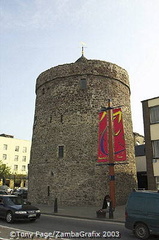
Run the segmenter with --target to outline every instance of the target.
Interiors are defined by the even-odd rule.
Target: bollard
[[[114,209],[113,209],[111,204],[110,203],[109,212],[109,219],[113,219],[114,217],[113,213]]]
[[[58,211],[58,210],[57,197],[56,199],[55,197],[54,206],[54,213],[57,213]]]

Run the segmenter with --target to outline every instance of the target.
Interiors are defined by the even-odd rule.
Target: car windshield
[[[5,198],[5,203],[10,206],[15,205],[23,205],[24,203],[23,199],[22,198],[14,197],[9,197]]]

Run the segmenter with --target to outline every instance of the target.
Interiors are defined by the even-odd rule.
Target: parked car
[[[132,230],[137,238],[142,239],[148,239],[150,235],[151,234],[155,235],[159,235],[159,190],[158,192],[148,191],[133,191],[129,196],[126,206],[125,217],[125,227]]]
[[[8,194],[5,190],[1,190],[0,188],[0,195],[7,195]]]
[[[21,197],[24,199],[28,199],[27,198],[28,191],[27,188],[20,188],[16,189],[14,192],[13,190],[13,194]]]
[[[6,185],[2,185],[1,187],[0,185],[0,190],[3,190],[8,193],[12,193],[13,189],[10,188]]]
[[[34,221],[38,218],[40,218],[40,211],[37,207],[33,206],[29,203],[25,202],[22,198],[12,195],[0,195],[0,218],[4,218],[5,219],[7,223],[11,223],[16,220],[27,220]]]

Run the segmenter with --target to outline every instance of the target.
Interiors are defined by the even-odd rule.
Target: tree
[[[9,176],[11,174],[11,170],[10,167],[8,167],[5,163],[4,165],[2,161],[0,161],[0,179],[3,179],[3,184],[5,182],[5,178]]]

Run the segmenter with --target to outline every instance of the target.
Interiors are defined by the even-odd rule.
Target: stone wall
[[[44,72],[38,77],[36,87],[36,101],[31,156],[29,168],[29,198],[32,202],[39,203],[52,203],[57,196],[60,205],[101,205],[105,194],[109,192],[108,181],[108,166],[96,166],[97,155],[98,133],[98,112],[101,106],[107,106],[107,99],[111,98],[114,106],[122,106],[125,135],[127,154],[127,164],[115,166],[116,180],[116,194],[117,204],[124,204],[128,194],[132,188],[136,186],[136,170],[134,152],[134,147],[130,103],[130,92],[128,75],[126,71],[117,65],[103,61],[91,60],[82,57],[74,63],[61,65],[50,69]],[[62,158],[58,157],[59,146],[64,146],[64,154]],[[87,87],[81,90],[81,79],[85,79]]]

